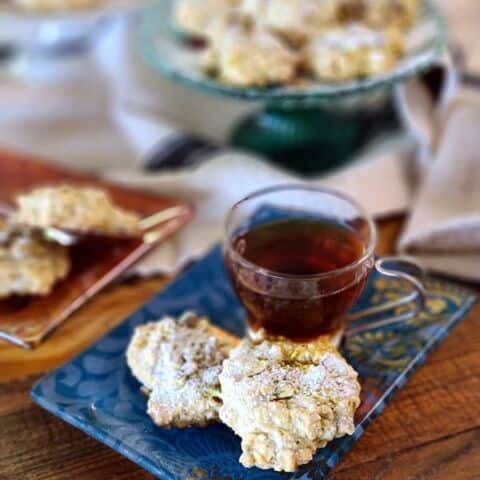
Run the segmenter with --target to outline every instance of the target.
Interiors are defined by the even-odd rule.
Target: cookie
[[[287,40],[293,45],[297,46],[303,43],[326,28],[330,28],[337,24],[338,10],[337,0],[246,0],[243,5],[242,12],[253,22],[260,26],[280,35]]]
[[[50,293],[57,282],[66,277],[70,269],[70,261],[67,249],[52,242],[47,241],[37,234],[11,226],[1,227],[0,234],[0,298],[5,298],[14,295],[46,295]]]
[[[374,28],[378,28],[383,29],[387,27],[406,28],[410,27],[418,16],[420,8],[420,0],[361,0],[364,4],[364,10],[363,21],[368,25]]]
[[[42,187],[17,197],[18,209],[13,218],[14,223],[41,228],[53,227],[61,229],[88,233],[118,236],[134,236],[140,234],[140,218],[136,213],[125,210],[115,205],[105,191],[97,188],[83,187],[68,185],[61,185],[52,187]]]
[[[248,31],[242,28],[230,28],[225,31],[223,35],[217,35],[216,39],[203,55],[202,66],[205,71],[223,83],[239,87],[259,87],[290,83],[296,75],[299,58],[286,44],[265,30]]]
[[[257,344],[245,339],[232,350],[228,359],[224,363],[220,379],[223,403],[220,409],[220,419],[241,437],[242,454],[239,461],[245,466],[292,472],[299,466],[310,461],[317,449],[323,447],[330,441],[354,431],[354,414],[360,402],[360,388],[356,373],[341,356],[329,340],[325,338],[308,344],[300,344],[284,340],[272,341],[266,340]]]
[[[236,19],[237,15],[237,8],[241,0],[179,0],[174,4],[173,17],[173,22],[178,29],[190,36],[207,39],[210,37],[210,32],[212,21],[219,21],[222,23],[228,23]]]
[[[147,412],[156,424],[163,427],[172,427],[203,426],[218,419],[218,410],[221,405],[220,387],[218,377],[224,361],[235,341],[227,334],[220,334],[207,319],[198,317],[192,313],[186,313],[178,319],[167,317],[157,322],[151,322],[137,327],[127,350],[127,362],[133,374],[150,391]]]
[[[403,41],[396,30],[382,31],[377,31],[357,23],[351,23],[344,26],[333,29],[313,39],[306,49],[306,66],[318,80],[335,82],[350,80],[357,78],[385,73],[391,70],[403,54]]]

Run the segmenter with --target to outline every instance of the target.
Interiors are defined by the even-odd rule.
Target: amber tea
[[[361,270],[348,268],[365,254],[367,246],[358,229],[350,223],[325,217],[295,218],[278,220],[255,226],[233,238],[231,251],[226,254],[227,265],[235,288],[247,310],[249,327],[254,331],[264,328],[269,336],[284,336],[297,341],[306,341],[337,330],[342,324],[343,318],[362,292],[371,265]]]

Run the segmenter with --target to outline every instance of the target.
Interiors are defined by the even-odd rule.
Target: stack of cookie
[[[242,87],[300,84],[306,80],[337,82],[384,73],[392,69],[404,53],[403,32],[411,26],[418,14],[420,0],[177,0],[173,13],[175,25],[188,36],[199,37],[207,41],[208,45],[203,55],[201,64],[206,73],[227,84]]]
[[[67,277],[71,267],[70,249],[55,240],[56,236],[51,234],[52,229],[62,232],[69,232],[74,234],[73,238],[79,239],[83,234],[90,234],[116,236],[135,236],[140,234],[140,220],[137,214],[123,210],[114,204],[104,190],[67,185],[39,188],[25,194],[20,195],[15,199],[17,208],[9,217],[0,223],[0,300],[11,296],[40,295],[48,295],[53,289],[57,282]]]
[[[163,427],[204,426],[210,422],[220,420],[234,430],[241,438],[242,454],[239,461],[246,467],[272,468],[278,471],[294,471],[297,467],[310,461],[317,449],[326,445],[329,441],[354,432],[354,414],[360,403],[360,387],[355,370],[342,358],[327,336],[306,344],[295,343],[285,339],[251,341],[247,339],[239,340],[217,329],[206,320],[188,312],[177,320],[169,317],[137,327],[127,350],[127,362],[133,374],[143,385],[148,397],[147,411],[156,424]]]

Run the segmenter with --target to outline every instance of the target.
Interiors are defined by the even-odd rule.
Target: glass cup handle
[[[427,293],[423,284],[415,275],[397,269],[389,265],[390,263],[406,265],[410,270],[415,270],[420,278],[424,277],[425,273],[424,269],[414,260],[409,257],[397,257],[393,256],[379,259],[375,262],[375,268],[381,274],[387,277],[404,280],[409,283],[412,289],[410,293],[396,300],[388,302],[365,309],[354,313],[347,316],[347,323],[364,318],[390,311],[400,306],[414,302],[414,307],[410,310],[404,313],[385,317],[380,319],[376,319],[358,326],[352,326],[346,329],[345,336],[350,336],[384,326],[402,322],[411,318],[423,309],[427,298]]]

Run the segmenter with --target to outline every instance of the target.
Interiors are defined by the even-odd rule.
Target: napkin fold
[[[473,101],[471,97],[460,96],[449,105],[448,112],[444,116],[439,134],[438,147],[433,156],[429,167],[416,195],[415,204],[399,242],[399,251],[412,254],[429,269],[437,272],[475,281],[480,281],[480,135],[480,102]]]

